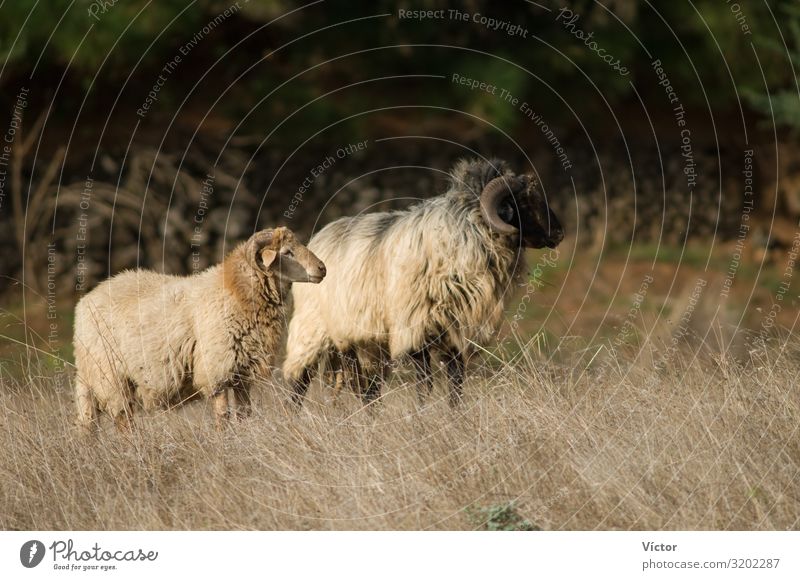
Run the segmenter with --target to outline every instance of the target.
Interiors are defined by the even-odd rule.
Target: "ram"
[[[74,343],[76,366],[76,400],[79,424],[87,431],[95,431],[98,410],[112,416],[120,429],[129,427],[134,407],[139,403],[146,409],[167,406],[199,395],[213,399],[217,427],[223,427],[229,415],[228,389],[232,389],[238,412],[246,416],[250,411],[250,389],[254,378],[269,372],[281,343],[287,314],[285,310],[293,282],[320,282],[327,273],[324,264],[285,228],[259,231],[237,247],[219,264],[190,277],[166,275],[144,270],[126,271],[103,282],[80,300],[75,309]]]
[[[423,402],[433,386],[431,355],[438,352],[446,369],[450,385],[451,404],[461,401],[465,362],[475,347],[490,342],[502,319],[504,303],[513,291],[513,282],[525,271],[524,248],[556,247],[563,239],[564,231],[532,177],[514,174],[503,160],[460,161],[452,172],[448,191],[405,210],[342,218],[328,225],[313,237],[308,247],[326,262],[330,273],[324,282],[316,287],[300,286],[293,288],[295,310],[289,325],[284,375],[293,388],[294,401],[302,403],[316,364],[333,353],[343,353],[342,360],[357,361],[357,372],[367,377],[358,387],[368,404],[380,394],[389,359],[399,360],[409,355],[417,368],[419,400]]]

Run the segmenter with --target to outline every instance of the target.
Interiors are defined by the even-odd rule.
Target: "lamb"
[[[217,427],[221,428],[229,418],[228,389],[232,389],[239,417],[247,416],[251,411],[250,392],[253,379],[269,372],[281,343],[292,282],[320,283],[326,274],[326,266],[285,227],[260,231],[230,252],[222,263],[189,277],[166,275],[144,270],[126,271],[103,282],[81,299],[75,309],[74,343],[76,366],[76,400],[79,424],[89,433],[97,429],[97,411],[104,411],[113,418],[119,429],[130,429],[134,405],[138,402],[147,410],[176,403],[198,396],[212,398]]]
[[[357,372],[367,378],[357,386],[368,404],[379,396],[387,371],[387,361],[410,357],[418,371],[418,397],[422,403],[433,387],[431,354],[440,354],[450,382],[450,403],[456,406],[461,400],[466,360],[477,346],[490,342],[501,321],[505,301],[512,292],[512,283],[525,270],[523,248],[554,248],[564,239],[564,231],[542,193],[536,190],[534,177],[514,174],[503,160],[460,161],[452,171],[449,191],[403,211],[384,212],[342,218],[326,226],[312,238],[308,247],[329,264],[330,274],[319,287],[299,286],[293,289],[295,312],[290,322],[283,374],[293,388],[293,399],[301,405],[316,365],[333,354],[335,360],[355,362]]]

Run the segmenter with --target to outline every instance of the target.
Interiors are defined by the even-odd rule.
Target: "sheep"
[[[228,387],[232,390],[240,418],[251,413],[250,390],[253,379],[269,371],[282,340],[287,307],[293,282],[320,283],[326,274],[326,266],[285,227],[260,231],[231,251],[221,263],[189,277],[167,275],[145,270],[128,270],[104,281],[80,300],[75,309],[74,342],[76,368],[76,400],[79,425],[87,432],[96,431],[98,411],[104,411],[112,417],[120,430],[130,430],[134,403],[138,402],[147,410],[201,396],[212,399],[217,428],[222,428],[229,418]]]
[[[463,160],[453,168],[448,192],[401,211],[383,212],[342,218],[327,225],[312,238],[308,247],[328,263],[330,274],[319,287],[298,286],[293,289],[295,311],[289,325],[283,375],[291,386],[295,403],[302,404],[316,364],[332,354],[355,365],[355,373],[365,372],[365,381],[356,381],[367,405],[379,396],[389,362],[411,357],[418,374],[418,399],[423,403],[433,386],[431,354],[440,354],[450,382],[450,403],[454,406],[460,402],[466,361],[476,345],[488,344],[501,322],[504,304],[511,291],[511,284],[525,271],[523,248],[554,248],[564,239],[564,230],[531,176],[516,176],[503,160]]]

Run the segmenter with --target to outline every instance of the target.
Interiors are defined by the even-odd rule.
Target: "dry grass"
[[[459,412],[448,409],[441,385],[435,393],[442,397],[419,411],[405,376],[399,375],[375,411],[364,411],[352,395],[344,394],[333,404],[325,403],[331,392],[316,385],[310,403],[298,414],[284,408],[285,393],[267,384],[258,391],[255,417],[220,434],[212,430],[210,409],[202,403],[137,419],[138,429],[129,439],[106,427],[96,443],[81,442],[73,428],[73,403],[67,386],[59,391],[48,376],[19,381],[4,377],[0,397],[0,529],[472,529],[478,527],[532,527],[544,529],[795,529],[800,526],[800,399],[797,388],[798,351],[763,354],[745,365],[684,353],[663,372],[652,371],[652,352],[595,359],[588,371],[585,362],[554,365],[531,357],[494,370],[484,367],[473,370],[467,384],[467,402]]]

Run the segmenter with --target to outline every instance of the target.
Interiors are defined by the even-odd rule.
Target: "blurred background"
[[[531,274],[521,292],[535,295],[524,310],[511,303],[509,317],[529,347],[551,357],[573,342],[579,349],[597,340],[632,344],[658,326],[665,335],[748,348],[754,333],[762,338],[794,328],[798,285],[793,277],[800,212],[800,94],[796,68],[800,63],[800,7],[795,0],[738,3],[721,0],[665,3],[631,0],[582,1],[342,2],[122,0],[10,0],[0,3],[0,301],[0,359],[39,352],[70,360],[72,308],[78,298],[107,276],[134,266],[187,275],[218,261],[231,246],[262,226],[288,225],[305,238],[338,216],[403,207],[444,191],[447,171],[457,159],[476,155],[505,157],[521,172],[534,172],[570,236],[553,256],[530,252]]]

